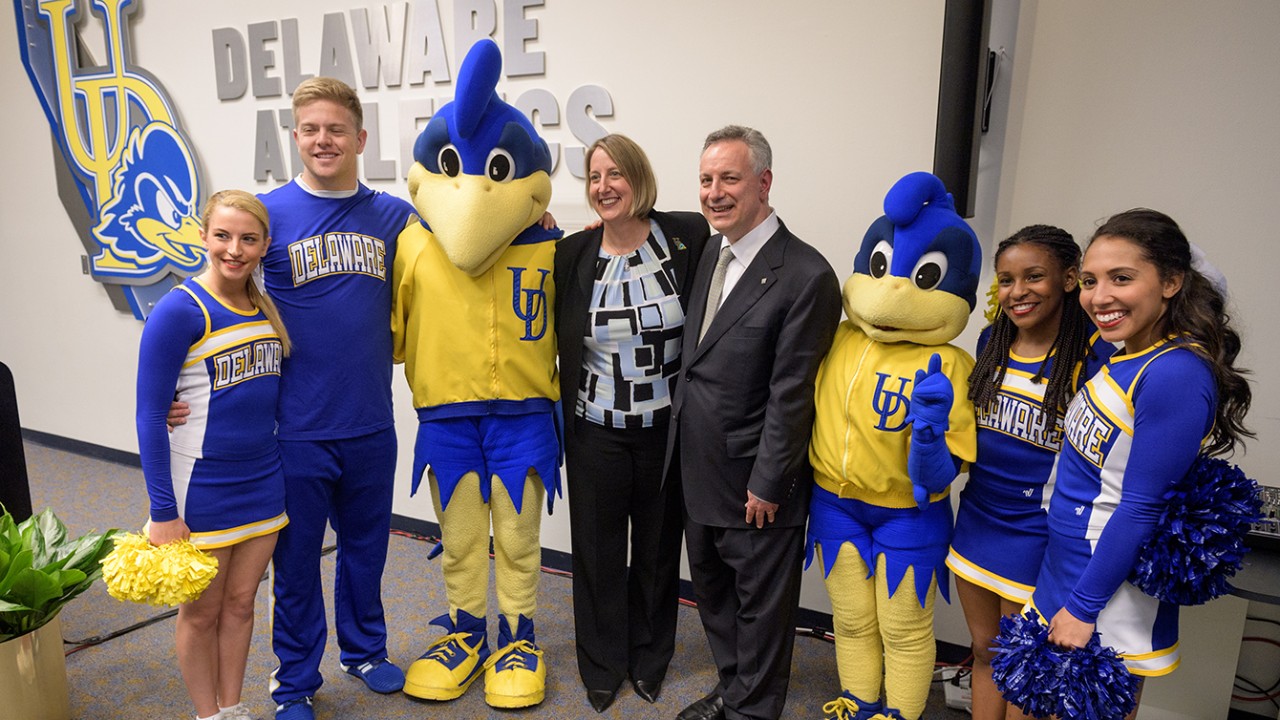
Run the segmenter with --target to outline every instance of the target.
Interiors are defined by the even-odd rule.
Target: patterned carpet
[[[670,718],[714,686],[714,668],[695,608],[681,608],[676,653],[659,701],[650,706],[625,687],[612,707],[600,716],[591,710],[577,676],[573,644],[570,579],[556,574],[545,574],[539,588],[538,635],[548,667],[547,697],[539,707],[518,711],[494,711],[484,704],[482,688],[477,684],[463,698],[446,704],[423,703],[399,694],[380,696],[366,690],[361,682],[340,672],[332,630],[322,667],[325,684],[316,697],[317,716],[323,720],[451,718]],[[162,619],[96,645],[78,647],[84,642],[156,618],[164,609],[122,603],[108,597],[101,582],[62,612],[63,631],[68,643],[67,669],[74,717],[83,720],[194,717],[175,661],[172,618]],[[138,530],[146,518],[146,496],[139,468],[94,459],[25,442],[34,508],[53,507],[74,534],[113,527]],[[404,665],[421,654],[438,631],[426,623],[446,609],[439,564],[426,559],[429,543],[393,533],[383,588],[388,621],[390,657]],[[785,718],[821,718],[821,706],[839,692],[831,644],[811,637],[798,637]],[[248,664],[243,701],[262,719],[273,715],[266,681],[276,662],[270,650],[267,611],[267,583],[258,594],[256,629]],[[962,712],[944,709],[941,686],[936,684],[924,717],[945,720],[969,717]],[[331,588],[334,565],[331,555],[321,562],[327,588]]]

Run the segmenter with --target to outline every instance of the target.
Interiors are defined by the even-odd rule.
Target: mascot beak
[[[141,218],[137,224],[137,231],[145,241],[155,247],[168,258],[184,269],[197,270],[204,259],[200,250],[202,246],[199,224],[193,216],[184,216],[176,229],[160,221],[150,218]]]
[[[547,172],[539,171],[527,177],[503,182],[494,182],[483,176],[463,175],[452,177],[430,173],[420,164],[415,164],[410,173],[410,190],[415,206],[422,211],[422,217],[452,264],[469,275],[477,276],[487,271],[519,234],[539,220],[550,203],[551,185]]]

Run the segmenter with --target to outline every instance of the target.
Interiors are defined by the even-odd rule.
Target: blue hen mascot
[[[551,157],[529,120],[495,94],[502,61],[496,43],[484,39],[471,48],[459,71],[455,100],[441,107],[417,138],[408,185],[411,199],[421,219],[401,233],[394,269],[393,333],[396,361],[403,361],[420,423],[415,447],[412,489],[416,493],[425,469],[443,540],[443,568],[449,611],[431,622],[446,630],[406,672],[405,694],[432,700],[455,700],[483,673],[486,702],[495,707],[519,709],[543,701],[546,673],[533,622],[539,576],[541,503],[559,494],[558,439],[553,417],[558,390],[554,328],[549,315],[554,303],[552,265],[558,230],[548,231],[537,224],[549,204]],[[496,647],[491,650],[487,629],[489,534],[493,535],[498,618]]]
[[[935,660],[933,613],[935,587],[947,597],[949,576],[944,564],[952,528],[949,487],[964,462],[975,460],[976,448],[974,413],[966,382],[975,361],[964,351],[948,343],[964,329],[975,302],[981,266],[980,246],[974,233],[955,211],[953,201],[938,178],[922,171],[900,179],[885,196],[884,213],[867,231],[855,259],[853,273],[842,289],[846,317],[820,370],[816,390],[816,418],[810,453],[815,472],[809,535],[809,559],[820,557],[833,612],[836,654],[843,694],[824,708],[824,715],[841,720],[888,718],[915,720],[924,711]]]

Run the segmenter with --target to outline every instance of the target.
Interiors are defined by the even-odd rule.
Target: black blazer
[[[595,277],[596,262],[602,242],[603,226],[573,234],[559,241],[556,247],[554,266],[554,278],[556,293],[554,317],[559,357],[559,375],[566,442],[572,442],[573,424],[582,366],[582,349]],[[707,222],[700,213],[680,212],[668,213],[652,210],[648,216],[657,223],[667,238],[682,308],[688,313],[689,297],[687,290],[691,284],[709,234]]]
[[[695,522],[714,527],[746,528],[744,507],[748,489],[761,499],[781,505],[770,528],[804,526],[813,479],[807,453],[814,419],[814,391],[817,371],[830,346],[841,314],[841,296],[837,277],[825,257],[781,226],[762,248],[722,304],[700,344],[697,340],[722,236],[709,239],[694,284],[683,337],[682,369],[675,396],[667,453],[667,473],[671,477],[673,457],[678,457],[688,515]]]

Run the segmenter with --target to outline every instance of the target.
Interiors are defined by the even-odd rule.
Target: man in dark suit
[[[710,238],[693,284],[683,339],[684,362],[674,400],[667,457],[668,473],[681,472],[686,512],[686,538],[695,596],[721,679],[713,691],[678,714],[679,720],[778,718],[783,710],[789,679],[802,565],[804,530],[812,480],[807,452],[814,415],[814,382],[820,364],[832,341],[841,312],[839,282],[823,255],[790,233],[769,206],[771,150],[761,132],[730,125],[707,136],[700,164],[701,203],[704,214],[720,235]]]

